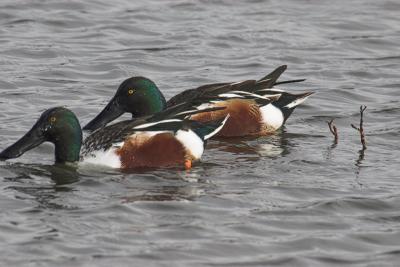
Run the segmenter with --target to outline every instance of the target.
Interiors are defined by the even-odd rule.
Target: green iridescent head
[[[62,107],[55,107],[45,111],[28,133],[26,133],[23,137],[0,153],[0,159],[4,159],[17,158],[27,151],[32,149],[46,141],[53,143],[55,146],[55,157],[56,161],[61,163],[78,161],[82,142],[82,133],[78,119],[72,111]]]
[[[166,108],[166,101],[160,90],[158,88],[153,81],[144,77],[132,77],[122,82],[114,96],[103,110],[91,121],[82,129],[87,130],[94,130],[104,126],[108,123],[114,120],[126,112],[131,113],[133,118],[135,118],[156,113]]]

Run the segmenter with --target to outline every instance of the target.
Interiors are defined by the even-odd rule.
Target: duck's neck
[[[156,88],[148,91],[144,99],[138,99],[138,101],[133,105],[136,111],[132,113],[133,117],[151,115],[164,110],[166,107],[166,100],[162,93]]]
[[[73,131],[67,131],[60,134],[58,138],[54,140],[55,150],[55,159],[57,163],[75,162],[79,160],[80,154],[80,150],[82,143],[82,132],[79,126],[79,129],[70,129]]]
[[[145,88],[145,90],[141,90],[135,94],[134,100],[129,104],[130,108],[132,108],[131,112],[133,117],[137,117],[149,115],[162,111],[166,108],[166,100],[164,96],[157,86],[151,81],[147,79],[141,79],[138,83],[139,88]]]
[[[145,101],[137,103],[135,107],[138,111],[133,114],[132,113],[133,117],[151,115],[164,110],[166,107],[166,101],[163,95],[162,94],[158,95],[154,95],[154,97],[152,97],[150,101],[145,102]]]

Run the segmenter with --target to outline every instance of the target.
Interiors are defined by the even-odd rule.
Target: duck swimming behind
[[[190,120],[177,118],[159,119],[168,117],[170,112],[159,113],[143,121],[123,121],[106,127],[94,132],[82,143],[82,131],[78,120],[74,113],[67,108],[55,107],[45,111],[31,129],[23,137],[0,153],[0,159],[5,160],[18,157],[44,142],[52,142],[55,147],[55,162],[61,163],[75,162],[79,161],[104,165],[115,168],[161,167],[180,166],[191,167],[193,161],[199,160],[203,154],[205,142],[222,128],[227,119],[219,120],[205,124]]]
[[[227,109],[192,115],[191,119],[201,122],[205,122],[222,119],[229,113],[230,117],[218,135],[224,137],[254,135],[258,136],[272,133],[279,129],[285,123],[296,107],[306,100],[314,92],[309,92],[298,94],[292,94],[272,87],[277,85],[303,81],[302,79],[279,82],[276,81],[286,69],[285,64],[259,80],[247,80],[242,82],[209,84],[181,92],[167,101],[154,82],[144,77],[133,77],[125,80],[119,87],[115,95],[101,112],[82,129],[87,130],[95,130],[114,120],[126,112],[131,113],[133,118],[151,114],[184,102],[190,102],[199,108],[219,107],[223,105]]]

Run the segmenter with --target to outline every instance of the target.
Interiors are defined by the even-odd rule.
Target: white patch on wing
[[[178,130],[175,136],[178,141],[182,143],[185,148],[193,155],[195,159],[200,159],[204,151],[204,144],[200,137],[195,133],[191,130]]]
[[[121,164],[119,156],[115,153],[116,149],[116,148],[113,147],[105,151],[96,151],[84,157],[82,163],[86,164],[87,163],[107,166],[113,168],[121,168]]]
[[[293,101],[285,106],[286,107],[290,109],[295,107],[299,105],[305,101],[308,97],[309,96],[306,96],[302,98],[299,98]]]
[[[274,89],[267,88],[265,89],[261,89],[256,91],[259,93],[262,93],[262,95],[268,97],[268,95],[278,95],[282,93],[285,93],[285,91],[280,89],[272,88]]]
[[[223,127],[230,116],[229,113],[221,123],[221,125],[212,132],[207,135],[204,136],[204,139],[207,140],[219,132]]]
[[[158,134],[165,133],[173,133],[173,131],[143,131],[145,132],[135,133],[135,134],[130,136],[130,137],[134,137],[135,135],[139,135],[143,137],[143,136],[147,138],[147,139],[152,137]]]
[[[285,92],[285,90],[278,88],[275,87],[271,88],[265,89],[266,91],[277,92]]]
[[[267,125],[274,128],[275,130],[280,128],[283,124],[284,120],[284,117],[282,112],[279,108],[275,107],[272,103],[267,105],[260,108],[260,109],[262,117],[262,122]]]
[[[234,82],[229,84],[231,85],[235,85],[240,84],[246,81],[238,81],[240,82]]]
[[[189,115],[187,114],[192,115],[190,114],[195,113],[199,111],[196,109],[190,109],[192,110],[187,110],[182,112],[176,113],[175,116],[176,116]]]
[[[132,128],[134,129],[141,129],[153,126],[159,124],[169,122],[179,122],[182,120],[176,119],[168,119],[170,120],[165,120],[159,121],[152,123],[147,123],[139,125],[135,127]]]
[[[200,110],[214,107],[216,106],[210,103],[202,103],[202,104],[196,107],[196,109]]]
[[[283,95],[281,94],[266,94],[262,96],[268,99],[273,99],[277,100]]]
[[[217,95],[220,97],[229,98],[242,98],[244,97],[238,94],[230,93],[223,93],[225,94],[221,94]]]
[[[268,97],[258,94],[248,92],[244,91],[232,91],[232,93],[233,93],[246,96],[250,96],[256,98],[264,99],[267,100],[271,100]]]

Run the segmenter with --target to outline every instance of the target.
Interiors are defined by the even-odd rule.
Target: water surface
[[[306,78],[305,82],[282,87],[293,92],[312,90],[317,92],[293,114],[282,131],[272,136],[255,139],[210,141],[201,163],[188,172],[178,169],[164,169],[139,172],[125,172],[104,168],[85,166],[77,169],[53,165],[53,146],[45,144],[15,160],[0,163],[0,265],[9,266],[322,266],[397,266],[400,256],[400,183],[398,175],[400,163],[399,123],[400,69],[399,1],[257,1],[200,1],[178,0],[137,2],[125,0],[111,1],[7,1],[0,2],[0,148],[5,148],[28,130],[44,109],[65,104],[77,114],[82,124],[87,123],[107,103],[121,81],[130,76],[143,75],[155,81],[168,98],[182,90],[208,83],[260,78],[279,65],[289,65],[283,79]],[[366,105],[365,127],[368,149],[362,153],[358,134],[349,124],[359,122],[359,105]],[[335,145],[326,123],[333,117],[339,130],[339,143]]]

